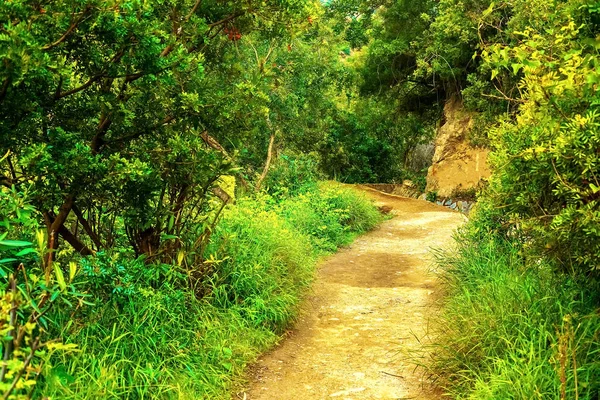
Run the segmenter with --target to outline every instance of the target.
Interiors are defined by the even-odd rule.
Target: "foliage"
[[[369,38],[354,41],[354,48],[346,62],[353,72],[351,85],[339,100],[340,111],[332,116],[330,132],[324,143],[322,154],[323,168],[329,175],[346,182],[400,182],[419,172],[412,170],[408,161],[410,153],[418,145],[432,140],[436,121],[439,117],[445,90],[427,77],[416,77],[418,47],[415,43],[422,40],[422,34],[430,22],[422,16],[432,12],[433,2],[337,0],[330,3],[327,9],[340,27],[345,26],[345,36]]]
[[[238,206],[228,212],[214,235],[220,239],[214,241],[207,250],[219,266],[209,280],[212,293],[211,301],[220,308],[236,307],[250,324],[277,332],[281,332],[293,317],[299,300],[312,279],[315,259],[308,235],[300,231],[287,220],[276,213],[267,209],[262,201],[246,200],[240,202]]]
[[[434,202],[437,200],[438,196],[438,195],[437,191],[426,192],[426,200],[430,202]]]
[[[458,398],[488,399],[509,398],[597,398],[598,392],[597,333],[599,226],[598,137],[598,52],[599,14],[596,2],[584,0],[542,1],[441,0],[437,2],[410,2],[385,0],[372,15],[370,41],[357,57],[363,57],[361,96],[393,92],[399,98],[397,110],[410,111],[424,124],[424,115],[434,115],[440,101],[459,97],[467,109],[476,112],[476,128],[468,139],[475,145],[490,146],[493,173],[488,188],[484,188],[468,231],[459,235],[459,252],[441,257],[450,289],[445,300],[432,370],[451,396]],[[408,16],[414,23],[407,30],[402,22]],[[407,104],[419,104],[419,110],[407,108]],[[364,8],[373,2],[363,1]]]
[[[330,251],[346,243],[351,236],[371,228],[379,221],[379,214],[370,202],[354,192],[328,184],[307,194],[280,200],[267,195],[259,195],[256,199],[242,198],[226,209],[223,219],[216,226],[205,255],[205,264],[192,267],[147,263],[142,259],[133,260],[114,253],[98,253],[95,257],[83,260],[77,284],[95,297],[95,305],[79,310],[66,308],[54,313],[51,331],[80,350],[76,357],[62,355],[52,356],[52,367],[35,390],[47,396],[69,399],[118,397],[123,398],[226,398],[233,385],[239,380],[245,366],[277,341],[277,337],[296,316],[298,303],[312,279],[316,258],[323,250],[312,243],[319,243]],[[313,201],[330,205],[319,215],[331,224],[344,225],[343,236],[329,235],[316,239],[284,212],[309,194]],[[305,219],[312,217],[301,213],[313,210],[297,207],[296,218]],[[196,269],[201,269],[203,280],[189,279]]]
[[[318,160],[314,154],[301,154],[283,154],[278,157],[270,171],[265,184],[265,188],[268,193],[277,197],[284,197],[293,196],[316,188],[318,179],[322,177],[318,167]]]
[[[597,356],[599,350],[597,337],[600,321],[597,314],[598,294],[598,282],[562,275],[556,275],[549,264],[529,265],[523,262],[520,243],[480,230],[486,226],[479,221],[475,221],[458,238],[460,244],[456,252],[441,254],[437,262],[444,268],[444,279],[449,290],[443,307],[442,314],[436,322],[437,336],[430,370],[451,397],[459,399],[527,399],[568,398],[595,399],[600,389],[600,365]]]
[[[66,278],[62,267],[56,262],[52,264],[39,262],[48,251],[43,231],[37,229],[34,210],[28,201],[27,194],[17,192],[13,186],[11,189],[0,188],[0,215],[4,216],[0,228],[0,316],[0,334],[2,338],[0,346],[3,362],[0,371],[0,391],[6,399],[29,399],[35,388],[38,377],[48,371],[50,359],[54,353],[68,354],[77,349],[74,345],[62,343],[48,332],[53,316],[57,309],[79,307],[86,305],[85,296],[74,283],[78,270],[76,263],[70,263]],[[21,239],[27,237],[36,231],[36,244]],[[22,240],[15,240],[10,237],[16,237]]]
[[[0,73],[0,152],[7,155],[2,161],[1,184],[19,189],[34,185],[32,201],[45,220],[49,236],[56,235],[53,245],[57,249],[64,239],[79,253],[89,255],[96,251],[128,246],[137,254],[172,261],[185,242],[210,235],[205,231],[198,232],[213,207],[211,191],[220,175],[234,173],[235,153],[231,158],[209,136],[250,142],[253,155],[269,134],[298,128],[290,125],[306,105],[330,85],[334,69],[319,61],[319,69],[309,75],[319,55],[304,52],[303,39],[321,41],[320,27],[307,22],[308,15],[320,12],[317,3],[300,0],[244,3],[177,0],[152,4],[135,0],[85,1],[63,0],[44,6],[27,1],[4,2],[0,8],[0,19],[12,22],[0,27],[0,57],[5,68]],[[256,166],[258,159],[242,159],[249,170]],[[230,133],[238,130],[245,117],[250,117],[235,139]],[[305,67],[299,78],[291,72]],[[298,51],[290,44],[297,35]]]
[[[297,230],[309,236],[315,248],[321,251],[333,251],[339,246],[348,244],[354,238],[355,234],[367,231],[374,227],[380,220],[380,215],[365,199],[360,197],[351,189],[346,189],[341,187],[321,185],[318,189],[304,193],[292,198],[286,199],[276,206],[275,210],[286,219],[290,221]]]
[[[533,257],[544,257],[563,270],[571,271],[581,269],[585,272],[597,269],[600,240],[596,227],[599,221],[597,193],[599,184],[597,163],[598,135],[596,83],[598,79],[595,31],[592,32],[594,15],[581,8],[583,2],[571,1],[563,4],[553,12],[554,18],[545,24],[532,24],[519,31],[511,31],[512,39],[508,44],[489,44],[483,54],[485,62],[492,68],[492,78],[502,73],[512,74],[520,78],[518,86],[521,94],[517,100],[519,105],[514,118],[507,118],[490,133],[494,153],[492,161],[496,171],[491,182],[490,199],[496,205],[504,208],[503,222],[510,225],[518,223],[523,236],[528,238],[527,246]]]
[[[334,119],[341,113],[340,94],[354,87],[353,72],[338,53],[348,45],[336,35],[322,3],[310,0],[229,2],[185,0],[143,2],[136,0],[63,0],[46,3],[16,0],[0,4],[0,77],[0,265],[4,328],[3,357],[13,360],[10,374],[0,377],[5,393],[58,398],[213,398],[224,394],[246,363],[271,344],[294,316],[296,304],[310,280],[316,256],[348,242],[352,236],[372,227],[380,219],[370,203],[345,190],[318,186],[329,147],[338,145],[327,139]],[[262,169],[267,173],[267,193],[257,193],[254,200],[244,198]],[[357,25],[353,41],[367,40]],[[276,155],[273,167],[265,160],[272,151]],[[54,352],[77,348],[77,355]],[[5,386],[16,376],[16,389]],[[307,207],[307,198],[319,207]],[[23,332],[17,339],[8,334]]]

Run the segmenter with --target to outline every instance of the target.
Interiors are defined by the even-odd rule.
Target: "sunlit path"
[[[462,215],[423,201],[400,198],[369,190],[369,194],[382,206],[391,207],[395,217],[384,223],[376,230],[356,240],[351,246],[323,262],[312,294],[306,304],[304,315],[290,336],[275,350],[261,359],[253,369],[253,381],[246,393],[241,393],[241,398],[279,400],[337,398],[344,399],[434,399],[438,397],[423,379],[423,370],[413,368],[420,357],[425,357],[422,344],[427,341],[427,315],[435,310],[431,306],[437,290],[436,275],[430,272],[430,248],[448,246],[451,242],[451,234],[465,219]]]

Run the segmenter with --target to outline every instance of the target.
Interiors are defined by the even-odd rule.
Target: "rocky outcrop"
[[[426,192],[437,192],[438,198],[442,198],[454,196],[458,193],[476,188],[481,182],[490,176],[490,170],[487,164],[489,150],[472,146],[468,141],[468,133],[473,125],[472,115],[465,111],[460,100],[452,99],[446,105],[444,109],[444,122],[438,130],[435,142],[435,151],[431,165],[428,171]]]

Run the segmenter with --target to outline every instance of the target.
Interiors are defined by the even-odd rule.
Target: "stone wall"
[[[404,197],[413,198],[418,198],[422,193],[417,189],[415,184],[411,180],[406,180],[401,184],[365,184],[365,186],[378,190],[385,193],[392,194]]]
[[[392,194],[404,197],[419,199],[425,201],[427,200],[427,194],[419,192],[413,182],[406,180],[401,184],[367,184],[363,185],[385,193]],[[444,206],[468,215],[474,206],[475,202],[471,200],[444,198],[435,200],[436,205]]]

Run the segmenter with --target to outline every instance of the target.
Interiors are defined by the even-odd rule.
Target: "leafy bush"
[[[207,250],[212,256],[208,259],[219,259],[215,274],[210,278],[210,285],[212,289],[211,302],[221,308],[238,307],[239,311],[244,314],[248,321],[260,326],[280,332],[294,315],[295,308],[304,290],[311,281],[315,259],[308,236],[299,232],[285,220],[272,211],[268,211],[262,202],[254,200],[245,200],[229,211],[215,231],[216,239]]]
[[[353,190],[344,188],[336,184],[321,184],[317,189],[283,201],[276,206],[276,212],[281,215],[301,232],[309,236],[314,246],[321,251],[333,251],[338,247],[349,243],[357,233],[365,232],[377,224],[380,220],[380,215],[364,197]]]
[[[114,306],[121,307],[132,298],[143,296],[144,291],[172,286],[177,288],[186,287],[187,277],[183,271],[175,266],[159,263],[147,265],[143,256],[137,259],[124,257],[118,253],[111,255],[104,252],[98,252],[94,258],[82,258],[81,263],[81,278],[88,291],[94,294],[96,301],[102,302],[109,301],[114,302]]]
[[[0,371],[0,391],[6,400],[30,399],[39,378],[48,372],[49,361],[54,354],[59,353],[65,355],[77,350],[75,345],[61,343],[60,338],[52,334],[49,326],[58,309],[73,308],[73,302],[82,306],[86,303],[84,295],[74,281],[78,271],[77,263],[69,263],[67,275],[60,264],[45,256],[48,254],[47,241],[43,231],[37,229],[39,224],[35,218],[35,210],[28,200],[28,194],[19,192],[14,188],[0,187],[0,214],[3,218],[0,222],[0,351],[3,361]],[[35,239],[36,243],[28,241]]]
[[[437,200],[438,196],[438,195],[437,191],[426,192],[426,200],[431,202],[435,202]]]
[[[501,222],[507,225],[518,226],[526,240],[527,249],[533,258],[543,258],[562,271],[597,272],[600,250],[599,212],[598,151],[600,144],[597,84],[600,80],[597,68],[598,58],[596,48],[597,42],[594,21],[598,15],[597,11],[583,7],[580,1],[570,0],[549,11],[545,2],[540,2],[535,10],[529,3],[525,9],[540,17],[530,21],[531,15],[516,14],[511,22],[510,41],[506,43],[488,43],[483,52],[484,61],[492,71],[492,78],[501,74],[512,75],[519,79],[520,96],[517,100],[519,106],[512,118],[505,117],[489,135],[494,149],[491,159],[494,171],[490,184],[489,199],[494,205],[505,210]],[[550,12],[553,18],[541,18]]]
[[[292,196],[315,188],[317,183],[318,179],[322,177],[318,169],[318,160],[315,155],[311,154],[284,154],[278,157],[269,171],[266,180],[266,188],[268,193],[277,196]]]

